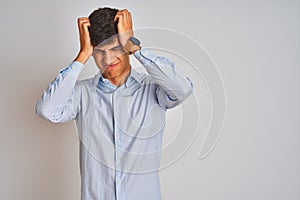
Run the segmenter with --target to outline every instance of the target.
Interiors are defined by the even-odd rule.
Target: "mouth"
[[[115,63],[117,64],[111,64],[106,66],[107,69],[115,68],[119,63]]]

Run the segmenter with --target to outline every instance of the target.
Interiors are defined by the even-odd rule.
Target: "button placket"
[[[113,96],[114,106],[113,104],[114,116],[114,130],[115,150],[115,159],[116,157],[115,164],[115,171],[116,177],[115,175],[116,184],[116,188],[117,200],[118,198],[119,200],[122,189],[121,190],[122,184],[122,174],[120,170],[121,170],[122,164],[122,155],[121,146],[122,148],[121,141],[121,137],[120,133],[118,129],[118,125],[119,113],[120,113],[119,108],[120,101],[119,96],[120,98],[120,92],[117,90],[121,88],[119,88],[114,91]]]

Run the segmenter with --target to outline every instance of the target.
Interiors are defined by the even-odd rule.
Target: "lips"
[[[107,65],[106,68],[113,68],[117,66],[119,64],[117,63],[115,64]]]

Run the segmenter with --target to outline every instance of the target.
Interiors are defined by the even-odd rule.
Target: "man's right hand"
[[[90,22],[88,17],[80,17],[82,18],[78,18],[78,25],[80,40],[80,51],[74,61],[77,61],[82,63],[85,64],[86,62],[92,54],[93,52],[93,46],[92,46],[89,32],[88,27],[90,26]]]

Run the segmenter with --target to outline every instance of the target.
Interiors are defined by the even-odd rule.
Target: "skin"
[[[110,82],[118,87],[123,84],[126,80],[130,73],[130,66],[129,53],[125,52],[121,52],[120,46],[123,50],[123,48],[129,38],[129,37],[133,36],[132,25],[132,19],[131,14],[128,10],[124,9],[125,10],[119,10],[116,14],[114,20],[118,20],[118,24],[117,24],[119,36],[119,40],[116,40],[112,43],[105,45],[92,46],[88,28],[90,24],[88,17],[84,17],[78,18],[78,24],[80,44],[80,50],[77,56],[74,60],[85,64],[90,57],[93,56],[96,64],[102,74],[103,77],[108,79]]]

